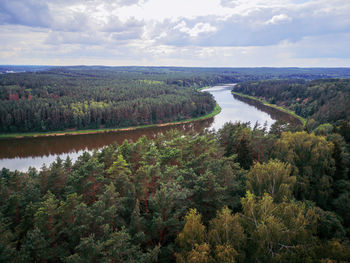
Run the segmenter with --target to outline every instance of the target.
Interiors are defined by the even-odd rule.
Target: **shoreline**
[[[113,132],[117,132],[130,131],[148,128],[153,127],[159,127],[172,126],[208,119],[213,117],[221,112],[221,107],[216,103],[213,111],[212,112],[200,117],[177,121],[160,124],[153,124],[138,126],[134,126],[123,128],[114,128],[92,129],[83,130],[65,131],[39,132],[19,133],[14,133],[0,134],[0,139],[14,139],[29,138],[44,137],[65,136],[84,135],[89,134],[93,134]]]
[[[277,105],[271,104],[264,100],[248,95],[242,93],[234,92],[236,91],[231,91],[231,93],[240,97],[241,97],[253,100],[261,103],[264,105],[282,112],[286,113],[290,115],[296,119],[299,120],[302,126],[305,126],[306,122],[306,119],[298,115],[294,112],[290,110]]]

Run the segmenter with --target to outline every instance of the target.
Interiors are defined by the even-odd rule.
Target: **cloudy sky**
[[[350,0],[0,0],[0,64],[61,65],[130,65],[163,66],[240,67],[263,66],[338,67],[350,67]]]

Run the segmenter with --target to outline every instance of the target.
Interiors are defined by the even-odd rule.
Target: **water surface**
[[[235,98],[231,93],[232,88],[234,84],[231,85],[223,86],[217,86],[207,89],[202,90],[209,92],[213,95],[215,99],[222,109],[220,113],[214,117],[214,120],[210,127],[216,130],[220,129],[225,123],[230,121],[233,122],[237,121],[246,122],[250,122],[252,126],[257,122],[261,124],[266,124],[268,128],[277,120],[274,119],[267,113],[258,109],[257,106],[251,105],[242,101],[237,97]]]

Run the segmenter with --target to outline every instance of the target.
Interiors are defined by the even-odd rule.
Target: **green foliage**
[[[295,112],[296,114],[306,118],[311,118],[322,123],[328,122],[333,123],[343,119],[344,120],[349,121],[350,111],[348,106],[350,102],[350,98],[349,94],[350,90],[350,80],[346,79],[317,80],[307,81],[298,79],[296,80],[270,80],[264,81],[243,83],[236,86],[234,90],[238,92],[268,100],[274,100],[277,105],[286,107]]]
[[[244,231],[239,222],[238,216],[233,216],[230,210],[226,206],[210,223],[209,229],[208,231],[201,221],[201,216],[195,209],[191,209],[186,216],[185,221],[185,225],[182,231],[178,235],[176,242],[180,249],[180,253],[176,253],[176,262],[235,262],[235,258],[239,255],[237,251],[245,245],[245,236]]]
[[[213,134],[197,135],[183,134],[177,131],[171,131],[151,141],[144,136],[134,143],[124,142],[121,146],[113,145],[92,153],[83,153],[73,165],[70,159],[63,161],[59,158],[48,167],[43,167],[41,171],[31,169],[26,173],[12,172],[3,168],[0,179],[0,224],[2,241],[0,245],[2,258],[16,261],[33,262],[37,261],[50,262],[122,262],[167,262],[174,259],[176,237],[184,225],[183,217],[190,207],[196,207],[199,212],[203,213],[203,221],[206,223],[215,216],[216,211],[226,205],[238,210],[243,188],[244,173],[233,157],[225,157]],[[191,255],[191,260],[195,262],[205,254],[206,248],[201,243]],[[220,254],[228,257],[226,250],[221,246]]]
[[[201,215],[199,215],[196,209],[191,209],[186,216],[184,229],[180,232],[176,240],[176,242],[181,249],[181,254],[176,254],[177,262],[192,262],[192,260],[187,258],[192,258],[202,250],[206,251],[207,250],[199,247],[204,242],[206,238],[205,227],[201,221]]]
[[[67,69],[56,69],[34,73],[22,73],[13,75],[0,74],[0,132],[4,133],[27,132],[41,132],[83,129],[116,128],[162,123],[200,117],[213,111],[215,107],[215,102],[210,94],[197,91],[194,86],[200,84],[201,80],[180,85],[173,81],[173,77],[165,78],[159,74],[140,71],[133,73],[126,71],[100,70],[71,68]]]
[[[346,260],[350,248],[335,237],[338,233],[332,236],[326,236],[332,234],[329,230],[341,230],[341,225],[332,213],[324,212],[318,208],[310,207],[306,202],[296,202],[286,198],[277,204],[270,195],[266,193],[262,196],[258,197],[248,191],[246,195],[242,200],[242,212],[233,214],[231,210],[225,207],[217,213],[216,217],[211,220],[208,227],[204,226],[201,220],[201,215],[194,209],[190,210],[185,219],[185,226],[176,239],[179,251],[176,255],[176,262],[307,262],[318,262],[322,260]],[[322,238],[330,238],[324,242],[318,238],[317,232],[326,230]]]
[[[325,135],[330,134],[333,130],[334,129],[332,125],[328,123],[324,123],[326,124],[323,124],[317,127],[317,128],[313,130],[316,135]]]
[[[7,223],[6,217],[5,219],[1,213],[0,215],[0,262],[9,262],[15,253],[15,249],[13,243],[14,235],[10,229],[10,225],[8,221]]]
[[[224,125],[223,128],[218,131],[217,135],[217,139],[223,148],[224,146],[226,156],[236,156],[236,160],[238,161],[242,168],[246,169],[250,168],[254,161],[260,162],[264,161],[268,161],[275,137],[271,132],[269,135],[266,132],[266,127],[261,127],[257,122],[252,130],[249,126],[249,123],[242,123],[238,122],[234,123],[229,122]]]
[[[208,233],[208,239],[214,250],[215,256],[218,262],[234,262],[235,258],[239,257],[240,260],[243,260],[245,255],[244,250],[247,241],[243,226],[241,225],[240,218],[239,214],[232,214],[232,211],[225,206],[221,211],[218,212],[216,217],[210,221]]]
[[[348,238],[350,217],[347,145],[341,135],[330,133],[326,137],[304,132],[282,132],[279,137],[256,125],[252,130],[245,124],[227,124],[219,133],[185,134],[175,131],[170,131],[151,140],[144,137],[135,142],[126,141],[121,145],[114,144],[97,151],[82,154],[73,165],[69,157],[64,161],[58,159],[48,167],[44,166],[39,172],[31,167],[26,174],[2,168],[0,178],[0,260],[7,262],[174,262],[295,262],[346,261],[349,254]],[[256,162],[247,170],[242,169],[238,161],[254,159],[235,148],[242,146],[245,139],[249,153],[260,153],[260,162]],[[270,159],[271,153],[278,159]]]
[[[325,239],[329,240],[334,239],[340,239],[344,238],[345,234],[345,230],[341,222],[341,220],[339,216],[338,216],[334,213],[329,211],[325,211],[320,208],[316,207],[315,211],[318,217],[317,228],[318,235],[321,239]]]
[[[252,156],[251,135],[251,131],[246,124],[237,123],[233,124],[234,123],[226,123],[223,127],[219,132],[218,137],[219,142],[225,147],[225,155],[228,156],[235,154],[237,155],[237,160],[244,169],[248,169],[252,163]]]
[[[297,176],[297,181],[295,189],[295,194],[298,199],[306,199],[315,201],[320,206],[324,208],[328,206],[332,192],[332,184],[335,171],[335,162],[332,156],[334,145],[330,142],[327,141],[325,137],[318,136],[304,132],[295,132],[297,133],[285,132],[277,141],[274,147],[274,151],[273,156],[282,161],[290,163],[293,169],[292,173]]]
[[[266,194],[263,197],[259,198],[248,192],[246,197],[242,199],[243,214],[245,219],[246,229],[250,243],[248,247],[250,261],[271,262],[282,262],[311,261],[315,256],[314,251],[316,244],[314,240],[314,236],[316,229],[317,216],[312,209],[306,209],[305,204],[286,200],[280,203],[275,203],[270,195]]]
[[[296,177],[291,175],[291,165],[281,162],[277,160],[271,160],[267,163],[263,164],[257,163],[252,167],[247,175],[247,180],[246,182],[247,190],[251,192],[257,196],[263,196],[266,192],[273,198],[275,202],[281,202],[285,198],[290,199],[293,195],[293,189],[296,181]]]

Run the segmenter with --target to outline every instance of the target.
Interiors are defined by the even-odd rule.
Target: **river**
[[[280,112],[272,110],[254,102],[236,97],[231,94],[232,85],[218,86],[203,90],[211,93],[222,110],[219,114],[214,117],[209,119],[171,126],[159,127],[153,127],[137,130],[92,134],[68,136],[36,137],[37,138],[4,139],[0,140],[0,168],[5,167],[11,170],[27,171],[30,166],[40,169],[44,163],[48,165],[54,161],[58,156],[64,160],[68,155],[74,161],[84,151],[91,151],[95,149],[99,149],[105,146],[116,142],[120,144],[125,140],[135,141],[140,137],[145,135],[149,138],[155,137],[158,133],[162,133],[174,128],[185,131],[201,131],[207,128],[218,130],[227,122],[232,122],[239,121],[254,124],[258,121],[261,124],[266,123],[268,127],[278,119],[286,119],[288,115],[281,116]]]

